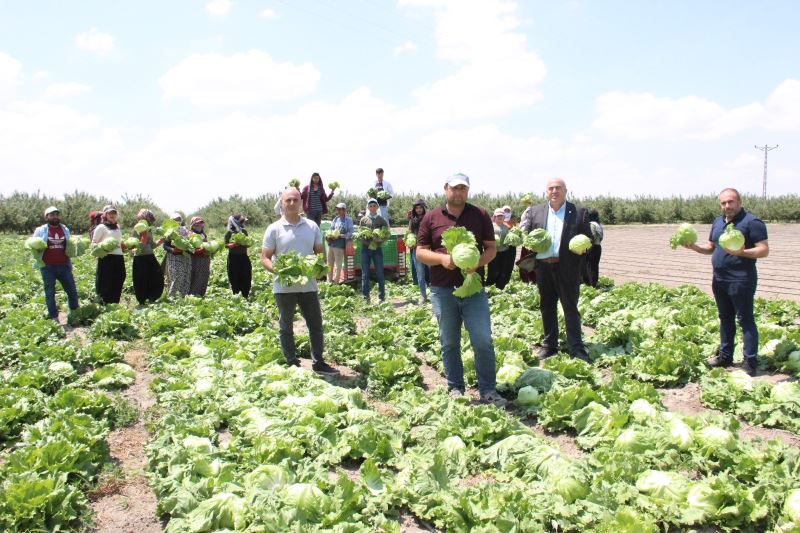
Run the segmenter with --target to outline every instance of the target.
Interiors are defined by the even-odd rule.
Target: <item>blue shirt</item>
[[[556,212],[552,207],[548,205],[548,213],[546,225],[546,229],[550,235],[552,243],[549,250],[536,254],[536,259],[542,259],[554,257],[558,257],[563,229],[566,210],[566,200]]]
[[[756,260],[734,256],[728,253],[718,242],[727,224],[723,215],[717,218],[712,226],[709,238],[714,244],[712,256],[713,276],[714,280],[728,282],[746,282],[755,286],[757,279]],[[743,209],[732,221],[735,229],[741,231],[745,238],[745,249],[751,248],[758,242],[767,240],[767,228],[763,221]]]
[[[342,219],[337,215],[333,220],[331,224],[331,229],[333,230],[338,229],[340,233],[340,238],[329,242],[329,247],[342,248],[346,248],[346,240],[351,239],[353,235],[354,223],[351,217],[346,215]]]

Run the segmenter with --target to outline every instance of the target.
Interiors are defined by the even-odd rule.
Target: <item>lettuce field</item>
[[[2,237],[0,247],[0,531],[240,531],[265,532],[306,531],[608,532],[707,531],[800,532],[800,310],[793,300],[757,300],[756,313],[761,337],[762,375],[753,379],[737,369],[710,371],[703,362],[717,350],[718,323],[713,300],[695,286],[629,283],[582,289],[581,308],[592,365],[559,354],[540,363],[533,354],[542,334],[535,287],[515,281],[504,291],[489,290],[499,388],[512,402],[506,410],[477,403],[474,396],[449,398],[444,387],[435,320],[429,306],[415,306],[416,288],[409,283],[388,284],[386,304],[368,305],[348,286],[320,284],[327,359],[343,372],[327,381],[313,373],[306,358],[300,368],[285,366],[278,342],[277,313],[267,275],[254,259],[254,284],[249,301],[229,294],[223,253],[214,258],[208,295],[136,307],[128,279],[121,307],[94,305],[94,261],[86,255],[74,261],[82,308],[57,324],[46,319],[40,278],[22,247],[24,237]],[[468,385],[475,386],[475,372],[467,336],[463,337],[464,366]],[[296,335],[300,353],[308,358],[310,342],[298,315]],[[59,308],[66,310],[65,294],[58,288]]]

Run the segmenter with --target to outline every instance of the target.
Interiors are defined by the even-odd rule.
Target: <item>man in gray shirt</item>
[[[288,286],[281,284],[276,278],[273,283],[273,292],[279,312],[279,336],[283,354],[290,365],[299,366],[294,339],[293,326],[295,311],[298,306],[307,326],[311,344],[312,369],[319,374],[330,375],[338,374],[338,370],[328,365],[323,359],[323,324],[316,280],[311,279],[305,284]],[[289,251],[294,251],[303,256],[324,251],[320,229],[314,222],[300,216],[302,204],[300,192],[293,188],[288,188],[281,194],[281,207],[283,216],[266,229],[263,240],[261,254],[261,263],[267,271],[273,272],[273,259]]]

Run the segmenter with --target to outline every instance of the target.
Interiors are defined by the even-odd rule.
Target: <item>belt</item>
[[[557,257],[548,257],[550,258],[538,259],[537,261],[550,264],[559,263],[560,259]]]

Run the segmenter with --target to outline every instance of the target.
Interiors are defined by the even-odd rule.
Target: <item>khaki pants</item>
[[[337,283],[340,283],[344,281],[345,276],[343,269],[345,250],[344,248],[329,247],[327,263],[329,267],[328,281],[333,281]]]

